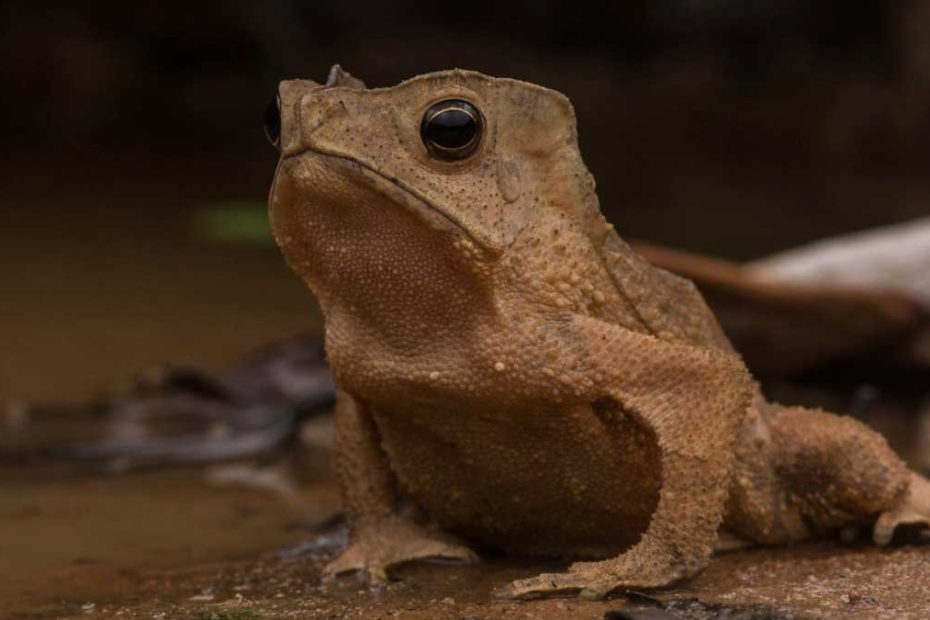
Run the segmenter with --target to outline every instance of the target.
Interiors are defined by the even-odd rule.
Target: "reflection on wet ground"
[[[307,489],[315,501],[296,507],[258,490],[209,488],[201,471],[163,471],[115,476],[76,470],[67,466],[37,466],[12,467],[0,473],[4,493],[0,497],[0,608],[15,617],[50,616],[81,611],[83,605],[96,602],[141,602],[151,597],[147,584],[161,582],[160,572],[183,566],[201,566],[256,557],[267,551],[296,543],[307,534],[300,528],[326,516],[338,499],[329,486]],[[180,595],[187,591],[183,583],[176,584]]]

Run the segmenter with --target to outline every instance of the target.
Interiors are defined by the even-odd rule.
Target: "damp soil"
[[[0,471],[0,482],[5,491],[0,498],[0,618],[82,618],[86,617],[228,619],[288,618],[479,619],[516,618],[681,618],[930,617],[930,547],[902,542],[889,549],[876,549],[865,542],[809,544],[791,548],[746,550],[718,555],[703,574],[675,589],[655,593],[630,593],[595,602],[566,598],[519,602],[497,601],[490,592],[507,581],[562,567],[562,563],[522,558],[487,557],[480,565],[415,564],[400,568],[388,586],[372,592],[352,576],[323,584],[320,570],[340,547],[339,527],[330,523],[339,509],[338,495],[325,458],[302,459],[303,474],[295,496],[247,486],[219,487],[210,482],[214,468],[107,474],[71,466],[29,462]],[[293,461],[280,471],[293,471]]]

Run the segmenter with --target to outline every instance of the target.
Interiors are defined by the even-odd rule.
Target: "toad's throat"
[[[492,238],[470,226],[460,217],[442,209],[416,188],[396,177],[385,173],[369,164],[349,154],[333,149],[314,147],[305,149],[289,156],[294,158],[309,154],[331,164],[333,168],[342,170],[342,174],[352,174],[412,212],[427,224],[444,231],[465,236],[477,246],[492,256],[498,255],[501,250]]]

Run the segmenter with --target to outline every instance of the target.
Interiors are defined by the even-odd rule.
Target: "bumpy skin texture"
[[[287,80],[279,88],[282,113],[281,158],[270,197],[273,230],[289,262],[317,296],[325,315],[328,358],[340,389],[336,414],[340,474],[351,527],[350,546],[327,570],[330,575],[358,569],[379,581],[393,564],[430,557],[475,560],[465,544],[578,559],[567,571],[515,582],[498,593],[515,598],[570,592],[597,598],[619,588],[662,587],[705,567],[722,526],[742,540],[771,543],[799,540],[836,526],[880,519],[883,541],[900,521],[926,518],[926,481],[911,475],[878,435],[852,420],[766,403],[692,283],[650,266],[623,242],[600,213],[592,179],[579,156],[573,111],[566,97],[535,85],[458,70],[420,76],[394,87],[370,90],[336,67],[327,84]],[[485,127],[475,152],[461,161],[438,160],[425,147],[418,128],[426,108],[447,98],[465,99],[481,111]],[[422,511],[425,520],[398,514],[395,503],[403,495]]]

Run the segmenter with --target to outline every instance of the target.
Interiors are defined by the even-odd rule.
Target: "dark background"
[[[714,0],[635,1],[587,5],[582,2],[414,2],[235,0],[224,2],[8,2],[0,6],[0,210],[0,400],[79,398],[148,364],[174,360],[217,367],[253,345],[320,325],[315,305],[264,235],[260,212],[277,156],[261,132],[261,114],[281,78],[304,77],[321,81],[336,61],[372,86],[385,86],[426,71],[459,67],[541,83],[566,93],[576,105],[583,153],[596,178],[604,210],[622,235],[742,260],[832,234],[900,221],[930,212],[930,4],[919,0],[872,1]],[[243,221],[230,235],[222,226]]]

